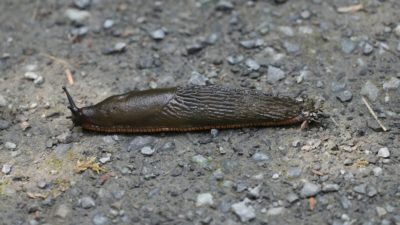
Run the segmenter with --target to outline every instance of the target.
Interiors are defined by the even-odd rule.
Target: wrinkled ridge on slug
[[[234,89],[214,85],[210,86],[192,86],[129,92],[121,95],[112,96],[95,105],[81,108],[77,108],[67,90],[64,89],[70,103],[69,107],[72,113],[72,119],[75,125],[80,125],[85,129],[99,132],[122,133],[185,131],[191,131],[206,130],[214,128],[222,129],[261,126],[278,126],[295,124],[316,119],[320,110],[312,101],[298,101],[293,98],[274,96],[256,90],[240,89]]]

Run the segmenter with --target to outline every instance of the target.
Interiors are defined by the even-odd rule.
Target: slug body
[[[217,86],[190,86],[129,92],[121,95],[112,96],[93,106],[78,108],[64,86],[63,88],[67,95],[70,104],[69,108],[72,113],[71,117],[75,125],[80,125],[83,129],[101,132],[120,133],[182,131],[193,131],[198,130],[248,127],[261,126],[273,126],[290,125],[316,119],[320,110],[313,101],[298,101],[292,98],[274,96],[254,90],[228,88]]]

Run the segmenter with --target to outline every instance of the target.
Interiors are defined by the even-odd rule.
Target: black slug
[[[72,113],[71,119],[75,125],[80,125],[84,129],[93,131],[114,133],[123,132],[155,132],[178,131],[194,131],[198,130],[248,127],[261,126],[274,126],[289,125],[316,120],[321,110],[312,100],[298,101],[289,97],[274,96],[255,90],[235,89],[211,85],[213,86],[196,86],[180,87],[139,91],[132,91],[125,94],[112,96],[95,105],[81,108],[77,107],[67,89],[63,87],[69,101],[69,108]]]

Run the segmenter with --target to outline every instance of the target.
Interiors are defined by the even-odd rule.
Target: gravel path
[[[400,225],[400,0],[267,0],[263,1],[225,0],[169,0],[161,1],[127,0],[112,1],[100,0],[1,0],[0,8],[0,224],[231,224],[325,224]],[[84,132],[65,117],[70,115],[62,86],[67,86],[79,106],[94,104],[109,96],[132,90],[166,87],[189,84],[204,85],[215,84],[256,89],[294,97],[307,96],[325,101],[324,110],[329,117],[301,132],[297,126],[278,128],[251,128],[189,133],[169,133],[149,135],[107,135]],[[363,97],[388,131],[384,131],[368,110]]]

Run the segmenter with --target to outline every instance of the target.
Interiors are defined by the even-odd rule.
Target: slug
[[[229,88],[213,85],[209,86],[193,86],[146,90],[142,91],[132,91],[124,94],[112,96],[92,106],[78,108],[66,88],[63,87],[69,102],[69,108],[72,114],[71,118],[75,126],[80,126],[84,129],[97,132],[120,133],[158,132],[179,131],[197,131],[215,128],[219,129],[264,126],[281,126],[313,121],[317,119],[321,110],[312,100],[299,101],[289,97],[275,96],[254,90]]]

